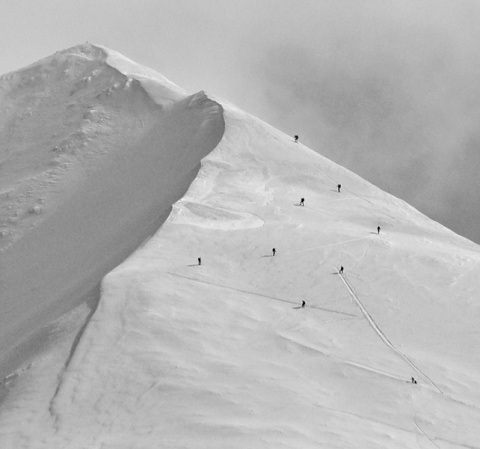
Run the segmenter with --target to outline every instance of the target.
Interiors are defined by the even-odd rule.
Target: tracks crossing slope
[[[431,385],[434,389],[443,395],[443,391],[412,361],[392,343],[380,328],[363,304],[344,275],[335,267],[342,281],[356,304],[370,325],[384,343],[388,347],[397,354]]]

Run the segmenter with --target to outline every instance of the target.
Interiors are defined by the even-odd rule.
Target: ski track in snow
[[[428,441],[432,445],[438,449],[440,449],[440,448],[423,430],[418,424],[415,419],[412,418],[412,421],[415,426]]]
[[[385,344],[396,353],[412,367],[417,372],[430,383],[437,392],[445,399],[450,400],[463,406],[475,409],[480,410],[478,406],[474,404],[459,400],[447,394],[439,388],[433,380],[428,376],[389,340],[379,327],[367,310],[350,284],[344,276],[335,266],[334,268],[340,275],[345,286],[364,316],[367,320],[373,329]],[[345,190],[359,199],[374,207],[373,203],[350,189],[348,187],[342,186],[342,191]],[[324,246],[323,248],[330,246],[335,246],[368,238],[369,237],[363,237],[365,238],[353,239]],[[338,181],[331,177],[327,172],[326,175],[332,181],[332,185]],[[395,217],[385,213],[382,213],[394,221]],[[355,262],[355,263],[366,255],[364,252]],[[373,211],[369,211],[372,215],[377,216]],[[317,209],[316,212],[326,213]],[[345,198],[345,200],[350,199],[354,199],[352,198]],[[320,249],[320,247],[315,249]]]
[[[325,357],[330,358],[359,369],[366,371],[370,373],[374,373],[387,378],[392,379],[403,382],[405,382],[405,379],[388,372],[375,368],[350,360],[327,353],[307,344],[303,342],[299,342],[292,338],[282,335],[283,338],[300,346],[307,348],[320,354]],[[291,332],[297,329],[289,329],[282,332],[284,333]],[[351,318],[348,320],[360,319],[360,316],[355,318]],[[338,321],[343,321],[347,319],[342,320],[335,320]]]
[[[171,272],[167,272],[168,275],[184,278],[196,282],[212,285],[216,287],[245,293],[250,295],[263,297],[265,298],[283,302],[295,305],[298,305],[298,300],[297,302],[289,300],[254,292],[233,287],[211,282],[192,277]],[[310,308],[316,309],[328,312],[347,316],[351,317],[358,318],[356,315],[331,309],[323,308],[318,306],[314,306],[310,305]]]
[[[390,341],[377,324],[355,292],[353,288],[345,277],[344,274],[340,273],[336,266],[334,267],[337,271],[349,293],[361,311],[363,315],[367,320],[372,328],[384,343],[388,347],[401,357],[404,360],[435,389],[435,391],[441,395],[443,399],[451,401],[463,406],[473,409],[480,410],[480,409],[477,405],[457,399],[441,390],[435,382]]]
[[[415,364],[390,341],[382,331],[367,310],[358,296],[354,291],[345,277],[336,267],[334,267],[337,271],[344,284],[347,289],[364,316],[367,320],[373,329],[384,343],[391,349],[396,353],[403,359],[419,374],[425,379],[440,393],[444,395],[443,391]]]

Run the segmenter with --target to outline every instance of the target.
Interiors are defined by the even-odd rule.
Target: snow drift
[[[24,129],[44,136],[45,148],[37,152],[26,146],[4,157],[1,168],[18,173],[1,186],[9,205],[1,213],[26,210],[34,202],[45,206],[39,214],[13,213],[6,218],[7,242],[2,257],[2,282],[11,295],[0,304],[10,318],[1,318],[5,352],[33,320],[38,327],[51,322],[103,278],[99,306],[82,330],[85,312],[79,307],[50,325],[43,349],[3,380],[7,394],[0,411],[0,440],[2,448],[294,448],[357,448],[480,447],[480,358],[476,293],[480,282],[480,252],[478,246],[435,223],[416,210],[235,107],[199,94],[187,97],[175,85],[107,49],[85,45],[64,52],[5,78],[3,89],[38,95],[45,84],[41,113]],[[58,179],[48,179],[54,129],[62,152]],[[159,231],[117,268],[111,269],[157,227],[173,202],[172,212]],[[22,96],[12,95],[10,123],[16,122]],[[1,136],[19,144],[19,124]],[[39,180],[27,196],[28,179]],[[54,107],[63,108],[54,121],[51,117]],[[63,96],[51,92],[68,85]],[[78,74],[67,83],[64,72]],[[68,116],[68,106],[83,113],[79,113]],[[191,184],[199,160],[202,167]],[[42,191],[40,180],[52,183]],[[57,99],[48,107],[45,96]],[[78,141],[71,135],[82,130]]]
[[[2,199],[0,214],[1,244],[1,281],[0,355],[4,355],[14,342],[39,329],[83,299],[95,296],[100,279],[119,263],[155,231],[166,217],[173,202],[182,196],[198,170],[201,158],[214,148],[223,134],[224,124],[221,106],[200,93],[189,97],[155,72],[135,65],[117,54],[88,44],[64,51],[24,69],[2,77],[0,85],[3,110],[0,118],[3,131],[0,137],[2,152],[0,187]],[[150,78],[145,88],[138,80],[142,73]]]

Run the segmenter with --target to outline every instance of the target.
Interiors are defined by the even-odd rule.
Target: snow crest
[[[2,314],[0,318],[0,373],[8,374],[15,365],[5,360],[18,360],[13,356],[6,356],[7,352],[30,352],[19,349],[26,339],[84,300],[94,303],[100,280],[156,231],[169,214],[172,204],[182,197],[198,171],[201,159],[215,148],[224,133],[223,108],[201,92],[194,95],[181,94],[160,76],[117,56],[112,59],[128,76],[106,63],[109,56],[104,49],[85,43],[58,53],[26,68],[1,77],[0,92],[3,107],[0,113],[0,170],[0,244],[1,264],[0,277]],[[142,82],[131,77],[141,74]],[[143,88],[146,82],[152,95]]]
[[[102,154],[93,165],[82,165],[65,206],[46,223],[57,239],[65,238],[44,265],[54,264],[51,272],[42,272],[51,292],[56,278],[81,271],[81,262],[98,274],[102,272],[96,262],[105,253],[116,252],[131,235],[148,237],[138,229],[144,225],[151,233],[161,224],[157,232],[116,268],[109,266],[102,282],[101,301],[82,335],[67,352],[66,345],[50,344],[31,364],[3,382],[11,389],[0,410],[0,447],[20,449],[226,448],[359,448],[478,447],[480,414],[480,346],[476,293],[480,287],[480,248],[436,224],[412,208],[239,109],[213,101],[203,93],[182,97],[176,89],[155,104],[155,95],[163,92],[165,81],[146,94],[143,88],[145,71],[114,55],[107,73],[119,86],[88,92],[104,71],[95,78],[90,70],[75,80],[74,109],[87,113],[81,101],[85,94],[92,113],[86,118],[102,117],[112,128],[97,149]],[[29,239],[29,250],[20,251],[21,261],[46,252],[56,241],[46,231]],[[75,264],[59,255],[59,250],[76,256]],[[129,140],[120,152],[109,153]],[[90,247],[92,258],[84,257]]]

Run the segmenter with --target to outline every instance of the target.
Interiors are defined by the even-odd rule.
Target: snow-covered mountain
[[[480,448],[480,347],[478,291],[480,284],[480,248],[277,130],[225,102],[200,93],[190,96],[160,75],[102,47],[87,44],[58,53],[27,68],[3,76],[0,82],[2,102],[0,144],[1,295],[0,338],[1,371],[0,448],[9,448],[337,448]]]

